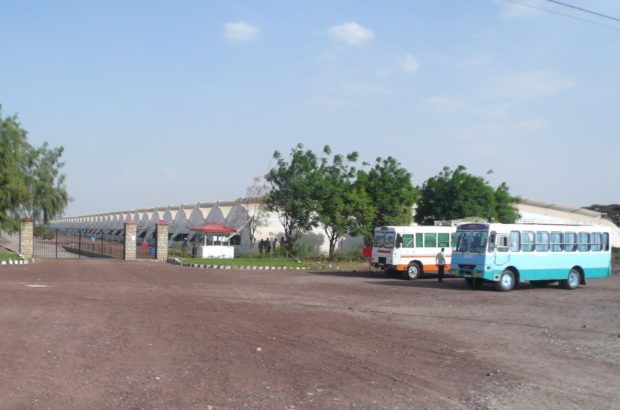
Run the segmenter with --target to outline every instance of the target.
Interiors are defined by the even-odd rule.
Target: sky
[[[470,173],[486,178],[493,187],[505,181],[513,195],[568,206],[620,203],[620,21],[588,13],[546,0],[513,0],[297,1],[279,0],[247,1],[0,1],[0,102],[3,116],[17,115],[32,145],[64,146],[66,185],[72,199],[64,215],[69,216],[201,202],[229,201],[244,196],[254,177],[264,175],[274,166],[273,154],[277,149],[286,157],[298,142],[317,153],[327,144],[336,153],[358,152],[361,160],[373,163],[377,157],[395,157],[411,174],[416,187],[447,167],[465,166]],[[620,3],[616,0],[568,0],[564,3],[620,18]]]

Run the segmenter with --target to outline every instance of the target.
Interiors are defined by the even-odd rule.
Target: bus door
[[[493,258],[495,266],[503,266],[507,264],[510,259],[509,244],[509,239],[507,234],[503,233],[499,233],[491,232],[489,240],[489,248],[494,247],[488,250],[493,252]]]
[[[493,231],[495,241],[491,242],[489,239],[489,244],[494,243],[495,245],[493,261],[496,266],[503,266],[507,264],[510,260],[510,255],[508,243],[508,234],[502,233],[495,234]]]

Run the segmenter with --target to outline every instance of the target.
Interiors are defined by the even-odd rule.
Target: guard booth
[[[198,226],[190,229],[192,231],[197,232],[194,236],[194,245],[192,251],[193,257],[200,258],[234,258],[234,248],[230,243],[230,237],[238,231],[221,223],[209,223],[207,224]]]

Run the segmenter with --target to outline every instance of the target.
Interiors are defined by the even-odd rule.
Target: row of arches
[[[131,221],[137,225],[137,240],[148,240],[154,237],[156,224],[161,221],[165,221],[169,227],[169,246],[173,246],[177,242],[190,242],[195,234],[190,228],[212,222],[222,223],[237,230],[237,239],[235,243],[239,246],[249,248],[250,243],[247,231],[248,219],[248,211],[245,205],[239,202],[225,203],[202,203],[154,208],[113,212],[83,216],[62,218],[50,222],[50,227],[55,229],[78,230],[88,233],[105,233],[120,240],[124,234],[124,224]]]

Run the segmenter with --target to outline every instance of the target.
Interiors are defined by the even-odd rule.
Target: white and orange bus
[[[389,273],[395,273],[408,280],[414,280],[427,273],[438,273],[435,257],[443,247],[446,261],[445,271],[449,273],[452,253],[451,246],[456,227],[452,226],[384,226],[375,228],[371,259],[373,266],[380,268]]]

